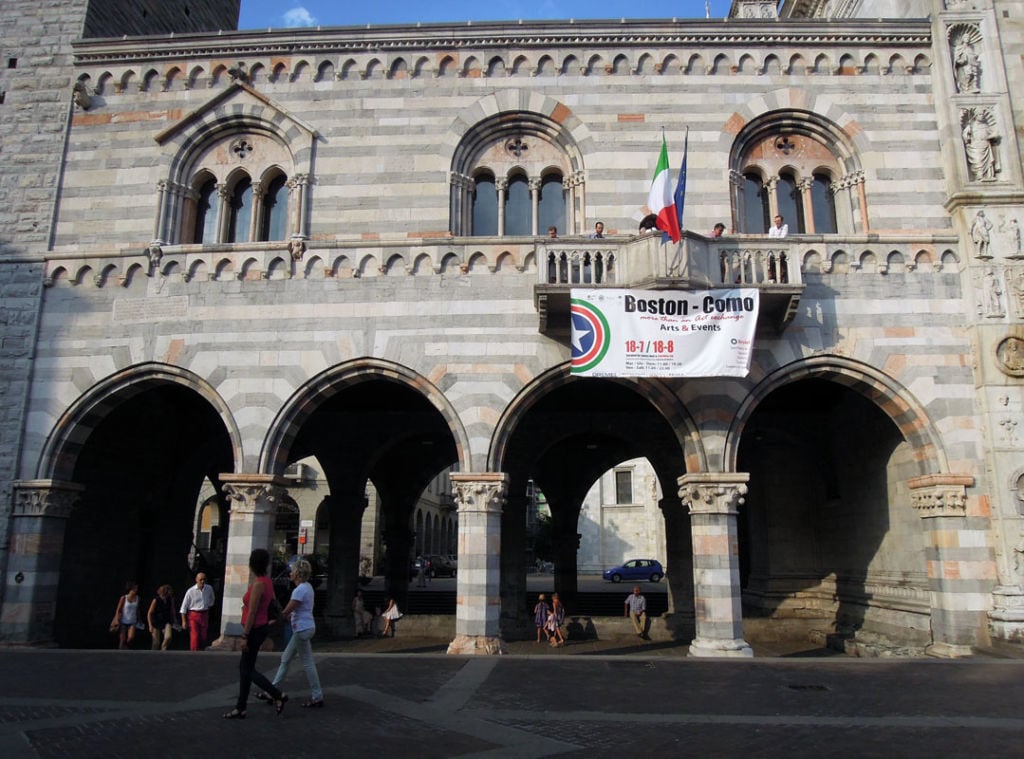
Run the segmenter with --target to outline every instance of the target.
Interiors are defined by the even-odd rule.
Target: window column
[[[495,178],[495,185],[497,193],[498,236],[504,236],[505,232],[505,205],[508,182],[508,178]]]
[[[256,181],[251,184],[253,202],[251,216],[249,221],[248,242],[255,242],[260,240],[261,224],[261,220],[263,212],[264,186],[262,181]]]
[[[804,232],[807,234],[815,234],[814,212],[812,192],[812,188],[813,178],[804,178],[796,185],[799,191],[803,209],[804,225]]]
[[[231,219],[231,193],[227,185],[219,182],[216,186],[216,190],[218,206],[218,216],[217,216],[219,232],[217,238],[218,243],[229,239]]]
[[[541,182],[541,178],[529,178],[528,182],[531,204],[531,234],[536,237],[538,233],[539,226],[538,222]]]

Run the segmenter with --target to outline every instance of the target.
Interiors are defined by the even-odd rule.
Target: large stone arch
[[[205,380],[188,370],[171,365],[153,362],[131,366],[98,382],[65,411],[45,441],[36,470],[36,477],[45,480],[70,481],[77,457],[90,435],[115,406],[141,393],[163,384],[183,386],[193,391],[210,405],[223,423],[229,435],[235,467],[240,466],[243,458],[242,436],[230,409],[214,388]]]
[[[703,472],[708,470],[708,458],[696,423],[671,389],[660,380],[651,378],[616,378],[613,382],[633,390],[648,400],[674,430],[685,458],[687,472]],[[566,362],[543,373],[522,389],[513,401],[506,407],[496,425],[487,458],[488,471],[502,471],[504,457],[511,435],[517,424],[539,399],[552,390],[572,383],[587,380],[570,375],[570,364]]]
[[[851,359],[838,356],[820,356],[798,361],[779,368],[765,377],[750,393],[739,407],[728,432],[724,450],[724,467],[726,471],[735,471],[739,446],[745,427],[757,405],[773,391],[785,385],[807,378],[820,378],[829,380],[849,388],[871,400],[891,419],[915,453],[914,459],[920,476],[948,472],[948,462],[939,434],[923,406],[909,391],[895,380],[869,365]]]
[[[400,364],[380,359],[362,358],[343,363],[324,371],[300,387],[283,406],[270,426],[259,457],[258,472],[268,474],[280,474],[288,464],[287,456],[290,446],[302,425],[322,402],[345,389],[369,380],[381,380],[398,383],[411,389],[423,396],[441,415],[450,429],[457,453],[458,468],[469,471],[471,450],[468,436],[456,409],[438,388],[427,379]]]

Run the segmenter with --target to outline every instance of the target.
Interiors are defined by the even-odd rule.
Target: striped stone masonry
[[[44,644],[52,642],[62,554],[67,520],[84,487],[73,483],[50,480],[14,481],[14,498],[12,527],[2,615],[0,619],[0,640],[6,643],[27,644]]]
[[[974,485],[974,477],[962,475],[929,475],[910,479],[908,483],[913,506],[922,518],[925,531],[927,570],[931,594],[933,643],[926,649],[930,655],[946,657],[969,656],[973,646],[984,645],[987,641],[979,640],[979,632],[986,630],[985,617],[991,606],[991,589],[996,580],[992,549],[982,529],[973,526],[968,516],[966,488]]]
[[[697,657],[753,657],[753,650],[743,638],[742,605],[739,565],[737,510],[747,492],[748,473],[696,473],[684,475],[678,479],[680,500],[688,507],[691,519],[693,553],[696,635],[690,646],[689,655]]]
[[[508,475],[503,473],[452,473],[451,483],[458,510],[458,544],[459,566],[457,581],[456,636],[447,649],[449,654],[502,654],[506,650],[500,635],[500,576],[501,520],[508,484]]]
[[[248,560],[253,549],[260,548],[271,549],[277,502],[285,493],[274,475],[222,474],[223,490],[231,502],[221,620],[221,636],[212,646],[216,648],[235,648],[242,629],[241,622],[242,600],[249,583]]]

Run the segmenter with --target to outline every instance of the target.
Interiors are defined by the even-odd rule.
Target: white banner
[[[748,375],[759,306],[759,290],[754,287],[703,291],[679,290],[668,291],[603,289],[571,290],[571,310],[572,374],[599,377],[701,377],[722,376],[743,377]]]

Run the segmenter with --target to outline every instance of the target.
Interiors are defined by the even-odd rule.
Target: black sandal
[[[282,693],[280,698],[274,700],[274,706],[275,706],[277,715],[281,715],[284,710],[286,704],[289,699],[287,695]]]
[[[245,719],[247,715],[246,711],[243,710],[241,711],[235,708],[229,712],[222,715],[223,719]]]
[[[268,705],[274,705],[274,700],[269,694],[265,692],[260,691],[255,694],[256,700],[264,702]]]
[[[309,700],[299,705],[303,708],[324,708],[324,699],[318,700]]]

